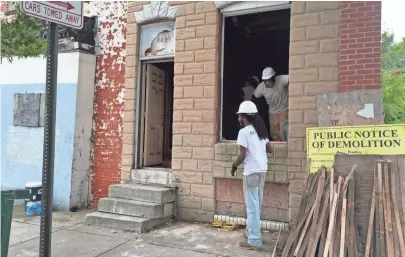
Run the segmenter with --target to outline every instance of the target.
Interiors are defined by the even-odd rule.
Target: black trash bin
[[[30,194],[29,193],[30,199],[30,201],[41,201],[42,197],[42,183],[40,182],[29,182],[25,184],[25,188],[29,190]]]

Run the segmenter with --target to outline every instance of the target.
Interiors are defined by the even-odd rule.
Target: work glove
[[[232,168],[231,173],[232,176],[235,176],[235,173],[237,169],[237,166],[234,164],[232,164]]]

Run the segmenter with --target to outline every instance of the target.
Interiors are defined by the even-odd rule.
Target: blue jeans
[[[244,194],[247,216],[247,231],[248,243],[255,246],[262,246],[261,233],[260,219],[262,203],[263,196],[263,192],[265,181],[265,172],[261,173],[254,173],[247,176],[243,176],[243,184]]]

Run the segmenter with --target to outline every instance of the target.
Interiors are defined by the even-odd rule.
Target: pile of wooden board
[[[353,166],[349,174],[344,177],[334,173],[332,168],[329,173],[323,168],[316,173],[309,175],[305,185],[300,208],[296,222],[292,226],[291,232],[287,240],[281,257],[297,256],[302,257],[353,257],[361,256],[386,257],[405,256],[404,236],[405,228],[404,222],[405,218],[405,201],[401,194],[401,185],[398,174],[390,173],[390,161],[378,161],[375,166],[374,187],[370,213],[370,219],[366,243],[362,246],[356,223],[354,210],[355,204],[356,189],[361,181],[355,172],[357,165]]]
[[[365,256],[386,257],[398,257],[405,256],[405,240],[404,236],[405,232],[405,202],[404,191],[405,181],[401,181],[399,172],[405,172],[405,170],[391,169],[391,161],[385,160],[380,160],[376,162],[374,173],[374,180],[372,200],[371,204],[368,230],[365,248]]]

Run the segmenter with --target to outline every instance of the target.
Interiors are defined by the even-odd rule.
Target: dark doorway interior
[[[290,24],[290,9],[273,11],[225,18],[224,53],[223,87],[222,140],[236,140],[239,129],[239,125],[235,114],[238,110],[239,104],[243,101],[241,88],[249,76],[257,76],[261,80],[261,72],[266,67],[271,67],[276,71],[278,75],[284,74],[288,74],[289,64]],[[260,114],[267,125],[268,123],[268,108],[264,99],[260,98],[256,103]]]

